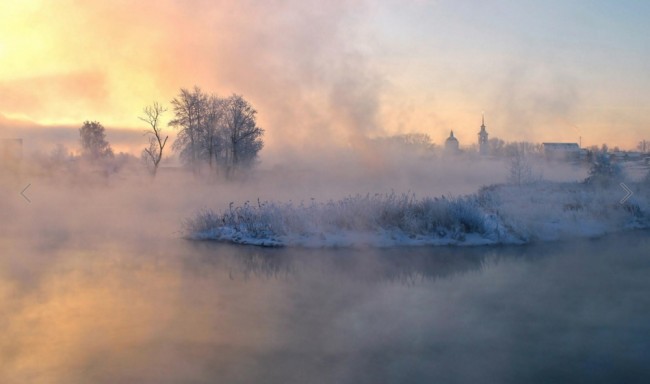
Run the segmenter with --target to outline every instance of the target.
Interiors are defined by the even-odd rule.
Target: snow
[[[458,197],[427,197],[419,199],[411,194],[361,195],[351,196],[342,200],[295,205],[291,203],[270,202],[246,203],[219,213],[208,210],[198,213],[184,223],[186,238],[198,240],[211,240],[268,247],[292,246],[311,247],[384,247],[438,245],[471,246],[502,244],[520,244],[537,241],[549,241],[579,237],[593,237],[624,230],[650,228],[650,210],[647,186],[640,182],[630,182],[630,187],[638,193],[623,204],[619,200],[626,194],[618,185],[598,186],[574,182],[547,182],[522,185],[495,185],[483,188],[475,194]]]

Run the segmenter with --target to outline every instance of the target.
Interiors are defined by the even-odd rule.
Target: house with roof
[[[582,153],[582,151],[578,143],[549,142],[545,142],[543,145],[544,154],[547,159],[554,160],[580,160]]]

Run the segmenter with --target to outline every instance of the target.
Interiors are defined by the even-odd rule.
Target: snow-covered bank
[[[338,247],[363,246],[460,245],[518,244],[534,241],[544,241],[575,237],[596,236],[632,228],[650,228],[650,210],[647,191],[641,183],[630,183],[637,193],[624,203],[619,202],[625,193],[618,185],[602,186],[598,187],[581,183],[563,183],[542,182],[528,185],[496,185],[482,188],[478,193],[461,197],[417,198],[410,194],[360,195],[323,203],[313,201],[308,204],[266,202],[246,203],[219,213],[208,210],[199,213],[184,223],[185,234],[189,239],[219,241],[264,246]]]

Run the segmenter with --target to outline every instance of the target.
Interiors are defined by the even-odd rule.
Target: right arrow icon
[[[629,189],[625,183],[620,183],[621,188],[622,188],[626,191],[626,195],[620,200],[620,204],[623,204],[632,196],[633,192]]]

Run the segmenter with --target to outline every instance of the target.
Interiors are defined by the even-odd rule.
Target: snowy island
[[[379,247],[433,245],[451,245],[466,246],[508,244],[522,244],[538,241],[548,241],[581,237],[594,237],[625,230],[650,228],[650,180],[626,181],[624,185],[634,193],[628,199],[619,181],[591,179],[580,182],[561,182],[539,181],[520,185],[506,184],[484,187],[474,194],[458,197],[417,198],[411,194],[355,195],[335,202],[300,204],[268,202],[231,207],[223,212],[203,211],[184,223],[186,237],[195,240],[209,240],[271,247],[286,246],[319,247]]]

